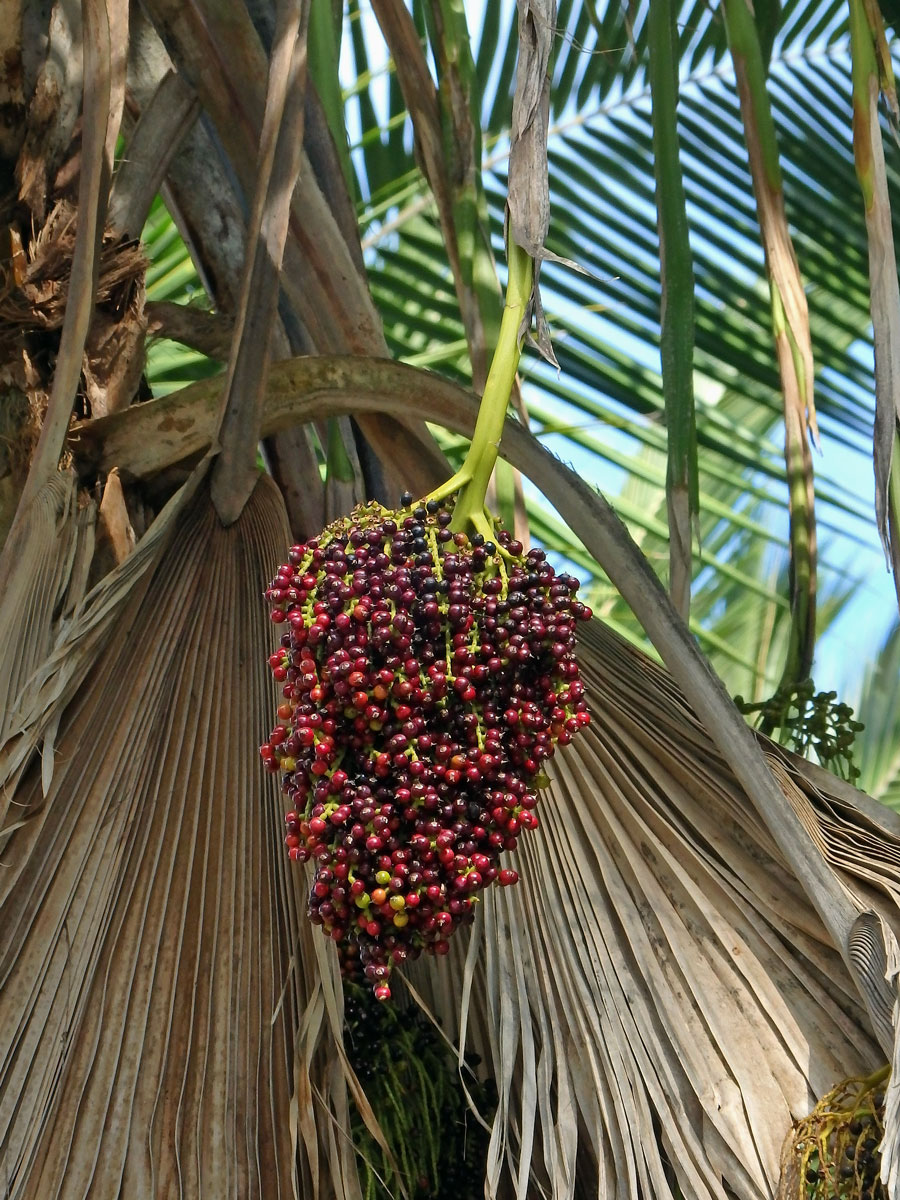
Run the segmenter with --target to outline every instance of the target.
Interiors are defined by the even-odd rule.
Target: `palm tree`
[[[888,234],[871,91],[885,71],[875,10],[851,6],[858,168],[868,209],[858,202],[849,137],[850,41],[844,9],[815,3],[756,13],[728,0],[719,9],[561,4],[554,41],[549,4],[536,5],[517,32],[510,5],[486,5],[474,32],[459,4],[372,2],[391,64],[371,70],[374,41],[356,7],[282,3],[147,0],[141,8],[85,0],[81,12],[20,5],[5,34],[4,480],[0,569],[0,779],[0,1179],[10,1197],[360,1195],[350,1103],[379,1140],[379,1120],[345,1060],[337,960],[304,920],[306,882],[281,854],[279,790],[261,779],[255,748],[275,701],[264,660],[270,637],[260,593],[290,538],[308,536],[363,496],[423,495],[450,473],[430,429],[452,457],[472,431],[501,312],[502,208],[521,192],[508,101],[519,60],[519,98],[540,87],[551,50],[549,170],[554,207],[546,248],[589,272],[546,258],[540,275],[559,370],[527,360],[518,419],[507,420],[495,506],[593,575],[603,614],[635,641],[639,622],[671,674],[598,621],[583,638],[583,667],[595,720],[590,733],[555,760],[540,834],[518,852],[522,885],[486,899],[471,939],[457,938],[448,962],[409,971],[410,986],[459,1047],[478,1049],[500,1096],[485,1165],[490,1195],[772,1196],[789,1127],[845,1076],[869,1075],[891,1056],[897,819],[854,788],[751,734],[684,624],[693,574],[692,627],[730,686],[757,700],[781,685],[775,732],[809,672],[814,644],[816,556],[807,424],[819,410],[823,434],[856,446],[869,424],[867,236],[877,266]],[[884,530],[891,524],[890,295],[888,271],[870,300],[879,351],[879,482]],[[553,435],[564,458],[602,456],[631,473],[617,499],[644,553],[593,489],[540,446]],[[826,527],[862,516],[857,490],[821,475],[816,484]],[[824,568],[820,619],[836,612],[851,589],[845,574]],[[791,498],[790,537],[768,523],[775,483]],[[896,1173],[897,1115],[888,1096],[885,1168]],[[790,548],[790,594],[771,586],[788,569],[771,554]],[[541,191],[541,137],[525,177]],[[354,86],[340,89],[341,29]],[[171,299],[196,270],[195,303]],[[774,443],[786,421],[787,469]],[[172,215],[191,260],[169,236]]]

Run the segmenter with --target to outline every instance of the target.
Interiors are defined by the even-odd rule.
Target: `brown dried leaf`
[[[519,28],[518,56],[512,118],[508,189],[508,217],[515,242],[537,260],[541,257],[549,226],[550,211],[547,154],[547,133],[549,114],[549,58],[552,47],[556,16],[556,0],[517,0]]]
[[[342,1086],[331,1070],[338,1014],[334,957],[299,917],[304,886],[280,846],[283,806],[276,783],[264,783],[250,747],[266,728],[274,696],[261,649],[270,637],[260,593],[289,536],[279,497],[263,479],[236,525],[223,530],[203,489],[183,513],[145,588],[135,588],[92,670],[91,687],[79,690],[61,716],[55,773],[45,798],[33,768],[16,789],[19,824],[7,838],[0,881],[0,1132],[11,1194],[24,1199],[95,1195],[291,1197],[296,1168],[302,1194],[309,1194],[311,1152],[330,1160],[335,1195],[355,1194],[355,1163],[346,1145],[331,1147],[329,1114]],[[298,1075],[315,1109],[312,1147],[292,1141],[291,1106]],[[322,1008],[329,1014],[314,1019],[300,1057],[295,1039],[305,1014]]]
[[[112,556],[112,565],[117,566],[127,558],[135,548],[136,538],[128,513],[126,499],[118,471],[112,471],[107,478],[99,508],[99,533],[106,541]]]
[[[84,389],[93,415],[102,416],[123,409],[132,403],[139,389],[145,365],[145,344],[147,325],[143,302],[143,288],[137,288],[124,312],[96,309],[86,343],[83,370]]]
[[[69,613],[83,599],[87,575],[75,566],[83,560],[78,550],[85,541],[92,543],[95,512],[92,504],[79,509],[76,476],[70,471],[57,473],[39,493],[13,529],[0,556],[0,702],[0,842],[2,846],[2,830],[13,801],[13,780],[7,764],[14,742],[20,741],[24,727],[22,700],[64,627]],[[27,755],[18,758],[19,771],[27,759]]]
[[[535,346],[550,363],[558,367],[552,348],[549,327],[542,306],[539,287],[540,263],[546,255],[544,245],[549,227],[550,208],[547,139],[549,116],[549,58],[552,47],[556,16],[556,0],[517,0],[519,31],[517,71],[513,105],[508,183],[507,218],[511,236],[535,261],[531,301],[523,323],[525,333],[535,324]]]

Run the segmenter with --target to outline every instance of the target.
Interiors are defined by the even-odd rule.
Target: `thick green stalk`
[[[785,406],[785,457],[789,499],[791,554],[791,604],[792,618],[787,651],[779,687],[787,690],[806,679],[811,673],[815,641],[815,600],[816,596],[814,498],[810,452],[800,413],[796,406]],[[799,375],[803,368],[799,355],[794,353],[795,347],[779,292],[773,288],[771,293],[773,325],[779,346],[785,340]],[[759,727],[770,736],[775,732],[776,725],[764,720]]]
[[[473,389],[480,394],[485,386],[491,349],[497,343],[501,315],[498,277],[490,241],[490,224],[481,168],[482,144],[480,113],[482,93],[473,57],[465,0],[433,0],[422,7],[436,68],[440,142],[440,178],[435,178],[436,170],[425,170],[436,196],[453,274],[471,363]],[[515,527],[516,496],[521,487],[509,465],[499,461],[495,470],[492,503],[509,530]]]
[[[871,110],[873,94],[877,98],[878,69],[874,44],[862,0],[850,0],[850,22],[853,94],[854,152],[857,175],[867,215],[874,209],[876,195],[876,184],[873,152],[871,142]]]
[[[458,491],[459,496],[455,507],[452,528],[457,531],[472,529],[490,537],[493,533],[491,521],[485,511],[486,492],[498,455],[501,436],[521,352],[520,332],[531,293],[533,267],[530,255],[516,244],[510,231],[508,238],[508,279],[505,303],[497,342],[480,405],[478,418],[470,447],[460,471],[428,498],[439,499]]]
[[[766,88],[766,70],[751,7],[746,0],[724,0],[723,8],[729,45],[737,69],[743,80],[756,128],[756,148],[766,182],[773,192],[782,192],[782,178],[776,131]]]

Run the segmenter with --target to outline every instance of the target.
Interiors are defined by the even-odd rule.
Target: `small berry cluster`
[[[806,758],[813,749],[820,763],[839,777],[852,782],[860,776],[860,770],[853,761],[855,736],[865,728],[863,723],[853,719],[853,710],[849,705],[839,702],[835,691],[816,692],[812,678],[780,686],[769,699],[757,703],[747,702],[740,696],[735,696],[735,704],[746,715],[758,715],[757,727]]]
[[[473,920],[477,894],[489,883],[515,884],[517,872],[499,865],[500,852],[514,849],[521,831],[537,827],[534,809],[541,763],[589,721],[574,655],[576,624],[591,612],[575,599],[577,580],[555,573],[539,548],[526,552],[505,530],[497,533],[497,543],[451,530],[452,508],[434,500],[414,506],[406,495],[398,513],[370,503],[303,545],[293,546],[266,593],[275,625],[287,627],[269,664],[284,693],[276,725],[260,752],[267,770],[281,772],[289,803],[286,843],[293,860],[317,862],[308,915],[337,941],[356,939],[366,976],[380,999],[388,998],[391,967],[425,951],[444,955],[452,930]]]
[[[822,1097],[808,1116],[794,1122],[784,1151],[779,1194],[790,1200],[887,1200],[888,1187],[881,1177],[885,1113],[885,1083],[889,1075],[888,1068],[882,1068],[867,1079],[852,1079],[841,1082]]]

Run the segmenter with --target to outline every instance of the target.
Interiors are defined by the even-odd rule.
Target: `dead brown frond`
[[[52,721],[52,713],[26,715],[28,692],[37,673],[45,665],[61,633],[85,595],[92,549],[96,513],[93,504],[80,504],[77,480],[71,471],[61,471],[41,490],[11,535],[0,560],[0,645],[4,647],[0,660],[0,848],[9,810],[14,804],[15,781],[39,742],[29,742],[27,751],[17,755],[16,748],[38,724],[41,728],[40,737]],[[14,569],[25,560],[29,570]]]
[[[267,620],[258,596],[288,534],[278,493],[263,479],[236,524],[223,530],[203,488],[177,517],[142,585],[125,597],[91,673],[91,686],[71,695],[60,713],[50,772],[33,762],[16,789],[0,862],[0,1139],[10,1195],[38,1198],[97,1194],[291,1197],[295,1170],[302,1195],[326,1164],[337,1195],[352,1195],[356,1186],[352,1153],[331,1124],[346,1115],[334,1036],[338,1016],[333,965],[299,916],[303,883],[290,869],[280,845],[283,807],[277,787],[261,785],[257,765],[245,749],[258,738],[273,700],[263,656]]]
[[[721,757],[665,672],[595,621],[582,639],[581,663],[594,721],[580,739],[555,758],[541,805],[543,835],[524,840],[518,855],[520,887],[484,897],[484,964],[472,955],[464,977],[487,1002],[468,1006],[467,1022],[491,1049],[500,1098],[489,1163],[489,1194],[500,1194],[505,1176],[520,1197],[536,1195],[540,1180],[554,1200],[583,1195],[669,1197],[675,1184],[691,1198],[769,1198],[778,1184],[784,1135],[839,1079],[866,1074],[885,1060],[854,981],[819,917]],[[804,776],[794,771],[794,787],[805,788]]]

